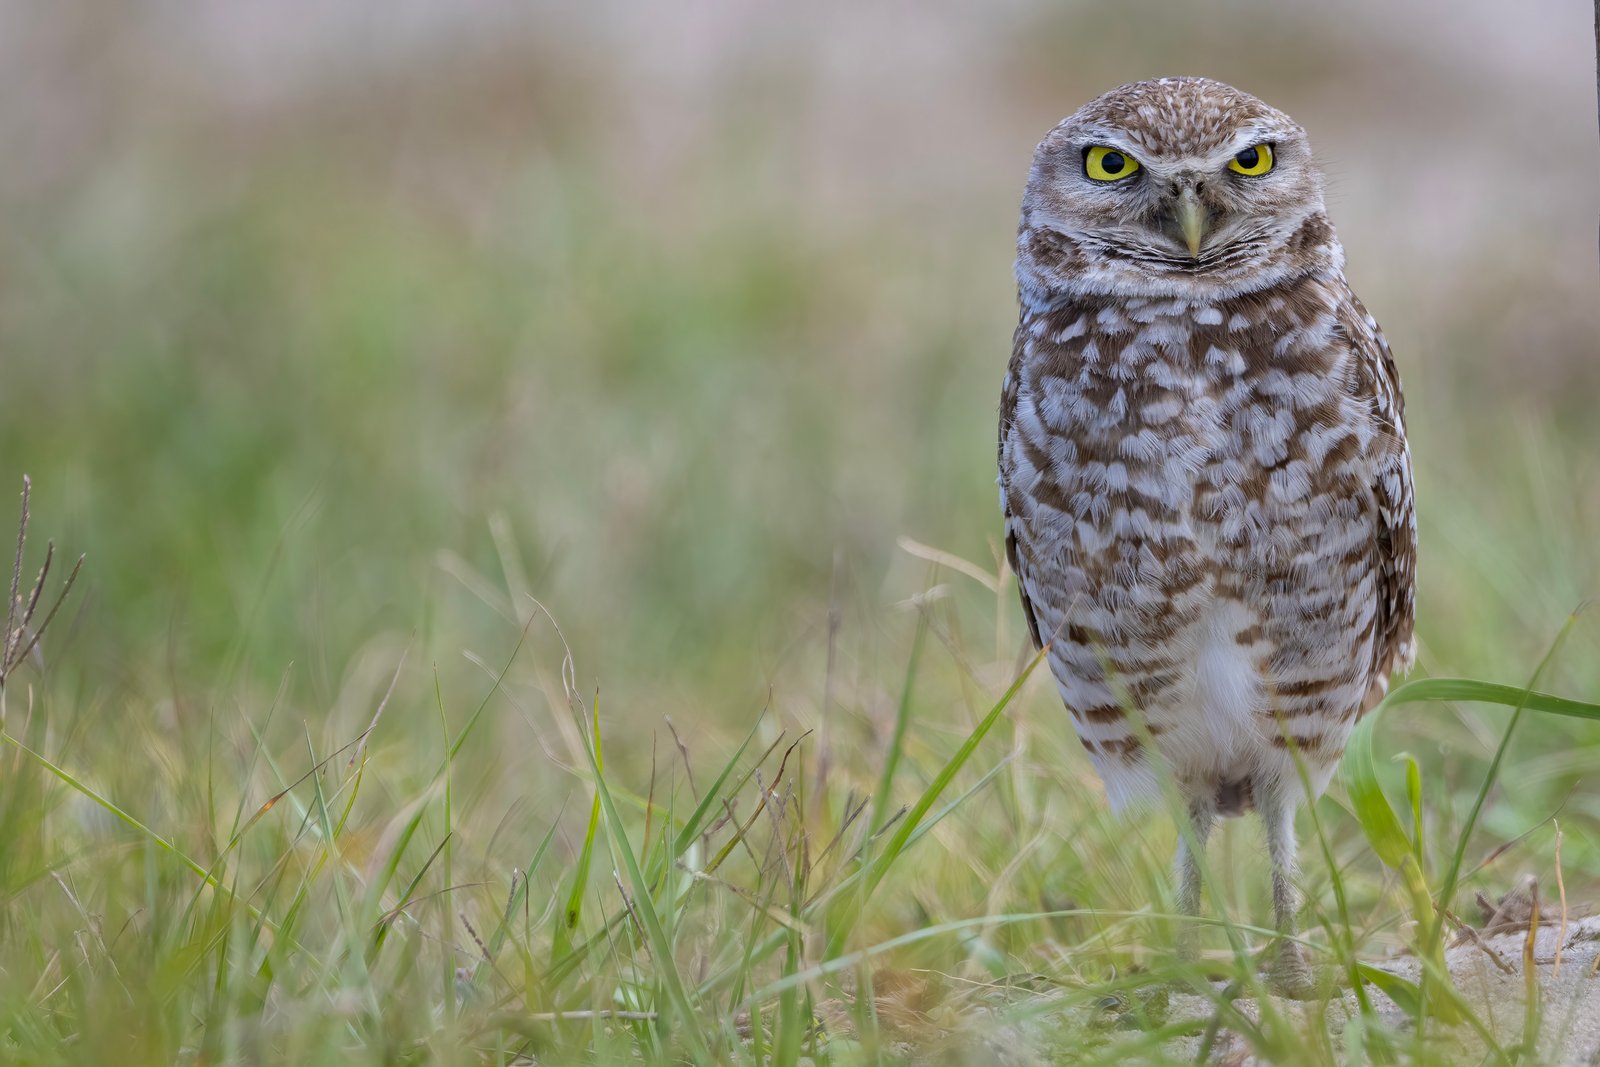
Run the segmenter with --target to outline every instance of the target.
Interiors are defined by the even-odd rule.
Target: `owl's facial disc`
[[[1324,228],[1321,180],[1303,130],[1286,115],[1236,89],[1207,79],[1173,78],[1125,85],[1089,102],[1047,134],[1036,149],[1023,202],[1017,271],[1027,287],[1129,295],[1194,291],[1196,286],[1231,291],[1269,284],[1286,272],[1336,264],[1339,252],[1333,243],[1327,255],[1308,262],[1306,242],[1295,237],[1307,226]]]

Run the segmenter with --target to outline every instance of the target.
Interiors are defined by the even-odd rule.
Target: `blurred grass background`
[[[1523,683],[1570,610],[1600,589],[1600,290],[1595,247],[1600,185],[1585,5],[1311,3],[888,5],[394,3],[119,5],[0,3],[0,488],[33,475],[36,534],[90,558],[71,616],[49,639],[36,746],[201,855],[216,854],[220,829],[203,816],[212,795],[265,799],[244,768],[256,743],[302,769],[308,733],[324,753],[364,728],[404,649],[411,649],[374,749],[362,811],[401,807],[439,762],[443,717],[458,728],[491,681],[466,653],[499,667],[512,652],[531,592],[560,620],[585,694],[600,690],[613,758],[642,786],[665,715],[716,764],[768,704],[776,727],[831,726],[837,773],[870,789],[904,673],[913,615],[894,606],[924,588],[930,569],[895,546],[904,535],[994,569],[999,528],[993,470],[995,409],[1015,313],[1010,267],[1018,196],[1034,142],[1064,114],[1111,85],[1166,73],[1206,73],[1262,96],[1306,125],[1323,159],[1352,282],[1387,331],[1405,378],[1421,515],[1420,661],[1425,671]],[[555,673],[560,646],[535,627],[528,657],[463,755],[456,805],[476,827],[471,863],[502,871],[565,811],[569,854],[589,797],[582,775],[550,772],[566,708],[546,706],[535,678]],[[1495,795],[1485,829],[1509,839],[1565,803],[1569,891],[1590,893],[1600,873],[1599,735],[1581,725],[1538,723],[1514,744],[1515,786]],[[1419,753],[1444,823],[1491,749],[1497,712],[1397,712],[1395,746]],[[1033,686],[1014,728],[1051,746],[1018,773],[1038,805],[1093,809],[1098,793],[1047,686]],[[946,574],[960,609],[951,616],[1003,678],[1026,638],[1014,606]],[[1600,629],[1581,624],[1542,688],[1590,696],[1600,689]],[[1110,861],[1054,839],[1030,845],[1037,884],[1089,877]],[[985,699],[924,685],[913,729],[942,739]],[[10,908],[24,908],[54,860],[44,844],[37,869],[12,857]]]

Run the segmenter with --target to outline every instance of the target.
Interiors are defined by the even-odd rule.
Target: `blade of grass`
[[[1461,678],[1421,679],[1399,686],[1352,731],[1345,758],[1345,778],[1352,808],[1375,852],[1386,865],[1398,871],[1411,899],[1411,911],[1423,934],[1419,941],[1419,956],[1425,965],[1417,1005],[1422,1012],[1429,1009],[1430,976],[1445,982],[1433,1013],[1448,1021],[1457,1021],[1464,1006],[1450,984],[1441,946],[1445,913],[1457,885],[1467,843],[1498,772],[1510,740],[1525,709],[1593,720],[1600,719],[1600,705],[1539,693],[1533,689],[1578,617],[1576,611],[1568,620],[1541,661],[1527,687],[1519,688]],[[1420,862],[1421,841],[1410,839],[1380,786],[1373,750],[1373,732],[1387,708],[1413,702],[1467,701],[1507,705],[1514,709],[1465,824],[1458,836],[1452,860],[1437,897],[1429,892]]]
[[[703,795],[694,812],[677,837],[674,848],[677,854],[684,854],[702,831],[712,807],[721,803],[724,785],[753,739],[760,725],[759,718],[711,786]],[[599,931],[550,965],[547,977],[551,985],[562,985],[576,967],[613,934],[615,925],[622,919],[621,915],[613,918]],[[741,791],[756,769],[781,743],[782,737],[780,733],[751,769],[746,772],[726,795],[734,795]],[[650,882],[654,886],[665,873],[660,866],[651,866],[648,872]]]
[[[769,1001],[785,989],[857,967],[863,962],[913,944],[990,925],[997,927],[1067,918],[1079,918],[1145,920],[1155,918],[1175,919],[1180,917],[1148,911],[1116,911],[1076,908],[1034,912],[982,915],[918,928],[868,947],[826,959],[792,975],[779,978],[751,993],[738,1004],[736,1010],[748,1010],[753,1003]],[[1235,924],[1240,931],[1263,937],[1278,937],[1281,933],[1274,929],[1244,924]],[[1202,917],[1190,920],[1201,925],[1222,927],[1225,919]],[[1318,951],[1324,947],[1301,938],[1292,938],[1296,942]]]
[[[1438,896],[1441,906],[1433,920],[1433,938],[1441,937],[1445,918],[1443,909],[1450,908],[1469,841],[1488,795],[1498,777],[1498,773],[1511,739],[1524,711],[1531,710],[1600,720],[1600,705],[1552,697],[1534,691],[1534,687],[1543,675],[1578,620],[1579,613],[1574,611],[1558,633],[1533,673],[1527,686],[1520,690],[1483,683],[1459,687],[1461,694],[1446,699],[1506,704],[1514,709],[1466,820],[1459,831],[1455,848]]]
[[[749,974],[754,965],[765,960],[786,943],[786,930],[777,930],[751,948],[746,955],[743,968],[731,975],[727,972],[712,975],[703,983],[698,991],[702,997],[736,978]],[[1007,758],[988,771],[976,784],[928,818],[907,841],[907,849],[915,844],[951,813],[994,780],[1012,762]],[[802,913],[803,919],[809,923],[819,911],[827,907],[866,875],[866,868],[859,867],[825,890],[819,891],[807,904]]]
[[[453,863],[452,769],[460,746],[452,744],[447,714],[445,709],[438,669],[434,666],[434,693],[445,750],[442,770],[444,831],[440,846],[443,884],[448,887],[454,884]],[[447,1017],[454,1017],[457,1007],[455,976],[456,970],[452,939],[446,937],[441,939],[440,968],[440,982]],[[447,931],[453,925],[448,918],[452,909],[450,899],[447,895],[440,904],[446,920],[440,925]],[[487,696],[479,709],[487,705]]]
[[[891,738],[883,759],[883,766],[875,793],[870,829],[874,832],[881,828],[889,809],[892,783],[901,758],[910,712],[914,683],[929,625],[927,610],[918,610],[918,617]]]
[[[363,915],[371,915],[381,902],[383,893],[393,881],[398,871],[398,867],[420,827],[427,811],[426,796],[415,802],[415,809],[408,819],[386,861],[380,877],[372,881],[363,904]],[[446,844],[447,838],[442,840],[400,896],[402,901],[408,898]],[[369,954],[377,952],[388,935],[388,924],[380,918],[374,922],[379,924]]]
[[[0,732],[0,737],[73,789],[133,829],[179,862],[216,891],[247,909],[252,916],[265,923],[276,933],[278,928],[263,916],[255,906],[237,897],[212,873],[185,853],[171,841],[67,771],[6,732]]]
[[[869,893],[881,880],[889,868],[903,852],[912,835],[940,795],[964,766],[1045,657],[1049,648],[1046,644],[1034,657],[1023,671],[935,776],[895,831],[884,851],[876,860],[869,881]]]
[[[552,941],[550,957],[553,963],[571,953],[572,937],[581,920],[584,897],[588,890],[595,842],[599,831],[601,816],[601,803],[597,789],[592,801],[590,814],[561,922],[557,927]],[[599,718],[599,699],[597,694],[593,704],[593,728],[598,736]],[[597,766],[602,758],[597,750],[596,754]],[[596,773],[603,773],[603,766]]]
[[[651,898],[650,888],[629,844],[625,827],[607,788],[601,769],[602,740],[596,715],[594,732],[585,748],[595,777],[595,788],[607,826],[608,839],[615,855],[620,859],[633,893],[633,908],[645,930],[654,960],[655,970],[677,1017],[679,1031],[683,1036],[696,1063],[709,1066],[713,1058],[700,1031],[700,1023],[678,972],[670,938],[662,926]]]
[[[508,896],[507,904],[500,919],[486,942],[490,957],[497,956],[504,943],[517,909],[527,897],[529,881],[542,862],[554,838],[559,821],[553,821],[534,853],[513,890]],[[474,970],[473,978],[474,984],[490,965],[490,961],[481,961]]]
[[[1370,983],[1387,996],[1409,1017],[1418,1018],[1421,1007],[1421,994],[1418,984],[1370,964],[1357,962],[1354,969],[1363,981]]]
[[[1369,719],[1388,707],[1417,702],[1473,702],[1493,704],[1600,722],[1600,704],[1556,696],[1519,687],[1462,678],[1427,678],[1408,682],[1392,690],[1380,706],[1362,720]],[[1576,620],[1575,615],[1568,620],[1557,639],[1558,646]],[[1542,665],[1535,673],[1536,678],[1544,671]],[[1555,651],[1553,647],[1546,656],[1545,663]]]
[[[851,909],[836,908],[828,923],[827,956],[832,957],[839,954],[859,912],[895,861],[902,855],[913,834],[937,799],[964,766],[1045,657],[1050,645],[1039,650],[1013,683],[971,732],[953,756],[943,765],[906,816],[902,819],[882,851],[869,861],[859,895],[841,903]]]
[[[750,730],[701,798],[688,820],[679,832],[674,851],[678,854],[686,853],[699,832],[712,808],[716,806],[722,793],[722,788],[750,744],[761,724],[764,715],[760,715]]]

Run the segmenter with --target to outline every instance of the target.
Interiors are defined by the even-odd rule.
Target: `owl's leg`
[[[1180,834],[1175,864],[1175,871],[1178,889],[1178,906],[1180,914],[1185,917],[1199,916],[1202,884],[1201,858],[1215,820],[1215,810],[1209,798],[1195,800],[1190,806],[1188,831]],[[1194,960],[1196,953],[1195,945],[1196,935],[1195,924],[1183,923],[1178,933],[1177,949],[1181,959]]]
[[[1275,925],[1281,936],[1271,974],[1272,985],[1279,994],[1297,999],[1303,999],[1314,995],[1315,982],[1303,945],[1291,939],[1298,934],[1297,915],[1299,902],[1294,880],[1298,874],[1294,825],[1296,802],[1276,781],[1257,782],[1254,792],[1255,803],[1263,821],[1272,873],[1272,891]]]

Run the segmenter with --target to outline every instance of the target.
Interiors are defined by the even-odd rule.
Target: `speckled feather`
[[[1356,717],[1382,699],[1390,674],[1411,664],[1415,535],[1411,472],[1399,380],[1384,336],[1343,278],[1343,252],[1323,209],[1320,180],[1303,133],[1288,117],[1236,89],[1205,79],[1166,79],[1114,89],[1062,123],[1038,147],[1024,200],[1016,260],[1021,313],[1001,402],[998,469],[1008,548],[1035,643],[1050,642],[1049,661],[1067,709],[1116,806],[1158,796],[1154,760],[1164,760],[1184,794],[1232,815],[1251,806],[1251,787],[1300,788],[1289,747],[1296,746],[1317,792],[1324,788]],[[1197,256],[1183,246],[1164,207],[1181,181],[1197,188],[1211,232]],[[1082,173],[1083,151],[1087,145],[1111,145],[1140,161],[1138,183],[1091,183]],[[1235,152],[1270,143],[1278,161],[1269,179],[1237,179],[1223,169]]]

